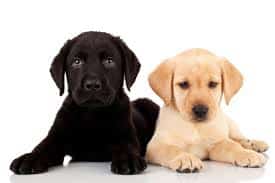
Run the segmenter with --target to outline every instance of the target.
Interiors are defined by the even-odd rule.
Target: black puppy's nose
[[[102,86],[102,84],[100,80],[98,79],[86,79],[83,84],[84,89],[87,91],[97,91],[101,90]]]
[[[196,117],[201,119],[206,117],[206,116],[208,112],[208,107],[204,105],[200,104],[199,105],[195,105],[192,109],[193,112]]]

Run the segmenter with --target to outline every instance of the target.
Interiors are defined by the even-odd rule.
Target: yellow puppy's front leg
[[[265,152],[268,148],[269,146],[264,141],[254,140],[250,140],[246,138],[243,136],[235,122],[231,120],[231,119],[227,117],[227,121],[229,126],[229,135],[231,139],[241,144],[244,148],[253,150],[257,152]]]
[[[185,173],[196,172],[203,168],[203,164],[201,160],[197,157],[189,153],[184,152],[180,147],[173,145],[166,144],[161,142],[151,142],[148,146],[147,148],[146,159],[151,163],[160,165],[171,169],[181,173]]]
[[[251,150],[243,148],[240,144],[232,140],[228,139],[220,142],[214,145],[209,151],[209,158],[212,160],[224,162],[231,163],[237,166],[246,167],[261,167],[265,164],[266,160],[266,158],[261,154]]]

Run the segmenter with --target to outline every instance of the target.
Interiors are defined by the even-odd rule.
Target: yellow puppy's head
[[[156,94],[164,100],[165,104],[174,106],[182,115],[186,119],[192,121],[204,121],[211,120],[215,115],[219,106],[223,94],[224,94],[227,105],[230,100],[237,92],[241,88],[243,79],[241,73],[228,61],[224,58],[219,57],[204,49],[191,49],[163,62],[150,74],[149,79],[150,85]]]

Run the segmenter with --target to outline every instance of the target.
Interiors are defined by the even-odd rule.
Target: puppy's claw
[[[133,158],[126,160],[117,160],[112,162],[111,167],[111,171],[116,174],[120,174],[124,175],[131,174],[137,174],[145,170],[147,166],[147,165],[144,159],[140,157],[136,157],[138,158]]]
[[[191,173],[192,172],[191,169],[184,169],[182,170],[180,169],[175,170],[179,173]]]
[[[182,169],[184,170],[179,169],[175,170],[179,173],[195,173],[199,172],[199,169],[197,168],[193,169],[194,170],[190,169]]]

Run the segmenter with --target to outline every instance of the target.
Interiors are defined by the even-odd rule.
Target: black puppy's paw
[[[111,171],[116,174],[120,174],[124,175],[131,174],[136,174],[140,173],[146,169],[147,165],[145,161],[142,157],[132,157],[127,159],[121,160],[113,160],[111,166]]]
[[[10,170],[14,172],[16,174],[35,174],[44,172],[48,170],[48,166],[46,162],[47,161],[42,160],[38,155],[35,155],[31,153],[27,153],[29,154],[25,154],[19,157],[14,160],[13,161],[10,166]]]

